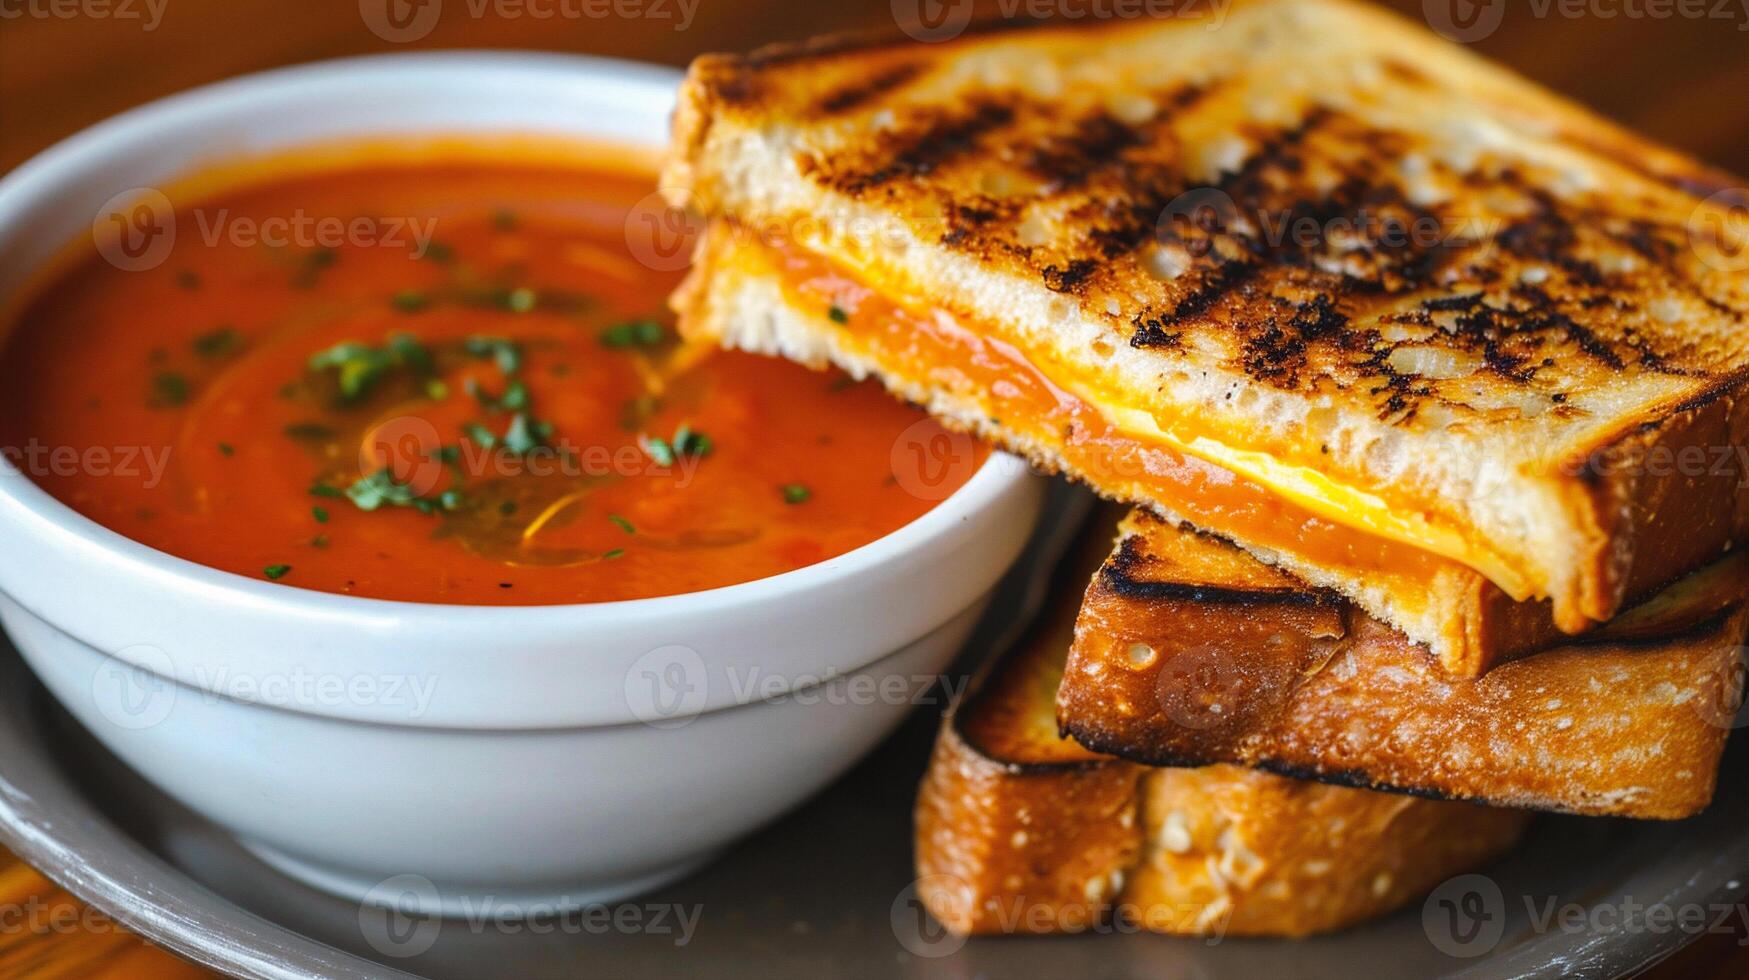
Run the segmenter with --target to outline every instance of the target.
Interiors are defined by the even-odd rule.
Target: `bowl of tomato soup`
[[[270,73],[187,93],[124,115],[57,146],[0,181],[0,624],[66,709],[128,764],[279,868],[322,888],[369,901],[457,913],[487,897],[507,908],[618,898],[678,876],[819,789],[879,741],[924,696],[971,630],[1038,518],[1042,484],[1017,461],[943,430],[869,381],[683,342],[665,305],[686,267],[687,232],[659,205],[652,176],[679,76],[667,70],[581,58],[458,54],[359,59]]]

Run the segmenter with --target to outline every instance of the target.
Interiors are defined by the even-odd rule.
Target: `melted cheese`
[[[861,282],[827,260],[797,247],[768,250],[788,289],[804,307],[839,307],[852,314],[837,326],[840,335],[891,346],[882,357],[908,364],[909,377],[928,378],[945,368],[949,378],[973,381],[984,413],[1034,437],[1062,442],[1067,462],[1096,487],[1130,497],[1139,470],[1146,493],[1196,525],[1362,577],[1385,572],[1430,581],[1441,565],[1460,565],[1480,573],[1517,601],[1535,597],[1537,588],[1521,571],[1488,546],[1416,509],[1396,505],[1377,494],[1339,482],[1321,471],[1254,450],[1240,449],[1198,431],[1189,419],[1163,420],[1150,411],[1122,404],[1122,395],[1066,379],[1072,370],[1048,370],[1049,361],[1020,350],[942,310],[915,310],[892,299],[891,293]],[[1078,446],[1094,446],[1092,455],[1075,453]]]
[[[1183,436],[1159,425],[1149,413],[1131,408],[1106,408],[1105,413],[1116,427],[1134,437],[1160,441],[1241,475],[1316,514],[1334,522],[1440,555],[1480,572],[1515,600],[1524,601],[1536,594],[1533,584],[1493,550],[1483,547],[1455,529],[1435,523],[1418,511],[1404,512],[1377,495],[1333,480],[1322,472],[1308,467],[1286,463],[1267,453],[1235,448],[1204,435]]]

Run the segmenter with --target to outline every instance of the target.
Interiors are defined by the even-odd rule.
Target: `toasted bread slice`
[[[715,222],[693,286],[678,299],[686,331],[734,345],[879,375],[900,393],[1104,492],[1219,533],[1314,585],[1336,589],[1435,650],[1451,671],[1470,675],[1553,630],[1577,633],[1714,557],[1749,528],[1739,452],[1748,445],[1749,281],[1740,267],[1728,179],[1641,140],[1389,14],[1345,0],[1242,0],[1214,16],[979,31],[933,46],[838,40],[697,61],[682,94],[666,190]]]
[[[1058,706],[1063,729],[1085,746],[1149,764],[1237,763],[1335,783],[1571,813],[1674,819],[1695,814],[1711,800],[1721,755],[1742,695],[1743,641],[1749,629],[1749,555],[1731,555],[1573,645],[1503,664],[1478,680],[1446,677],[1421,648],[1332,594],[1312,589],[1218,540],[1137,512],[1123,525],[1123,537],[1087,592]]]
[[[1300,936],[1339,929],[1392,910],[1451,875],[1474,868],[1509,848],[1527,822],[1528,814],[1305,782],[1225,765],[1196,769],[1155,769],[1099,756],[1057,735],[1054,696],[1074,627],[1075,599],[1091,567],[1069,563],[1053,610],[1020,647],[981,678],[945,719],[917,806],[917,865],[920,897],[939,920],[958,933],[1072,932],[1101,927],[1117,916],[1151,931],[1182,934]],[[1108,519],[1088,535],[1103,554],[1112,523]]]

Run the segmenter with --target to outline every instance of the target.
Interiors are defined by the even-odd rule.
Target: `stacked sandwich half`
[[[951,926],[1000,929],[982,910],[1141,887],[1280,934],[1331,929],[1384,909],[1503,847],[1521,821],[1486,807],[1669,819],[1707,805],[1739,695],[1749,562],[1732,551],[1748,529],[1749,247],[1731,180],[1613,126],[1393,16],[1343,0],[1245,0],[1178,18],[986,25],[939,44],[836,39],[696,62],[682,94],[665,191],[710,222],[677,306],[689,336],[874,377],[943,420],[1133,507],[1080,606],[1046,739],[1027,700],[948,725],[920,810],[920,864],[953,884],[933,901]],[[1387,860],[1363,900],[1318,902],[1296,865]],[[1055,670],[1025,661],[1019,689],[1052,684]],[[1196,914],[1143,923],[1168,932],[1208,928]],[[1040,765],[1088,785],[1039,789]],[[1084,808],[1105,792],[1109,827]]]

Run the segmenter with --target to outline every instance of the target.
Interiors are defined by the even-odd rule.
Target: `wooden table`
[[[586,52],[677,64],[705,50],[746,48],[772,40],[849,27],[890,25],[893,2],[877,0],[697,0],[692,21],[681,31],[678,19],[541,19],[504,13],[555,3],[508,4],[451,0],[429,36],[413,44],[392,44],[367,30],[355,0],[74,0],[72,17],[33,15],[28,10],[58,11],[44,0],[5,0],[0,11],[27,10],[26,16],[0,18],[0,170],[7,170],[55,140],[127,107],[197,84],[252,70],[316,59],[408,48],[500,47]],[[1729,19],[1563,17],[1559,5],[1512,4],[1498,28],[1474,47],[1626,124],[1737,173],[1749,173],[1749,31],[1749,14],[1732,2]],[[40,934],[0,925],[0,977],[184,978],[206,975],[116,930],[51,927]],[[1739,936],[1710,936],[1647,976],[1664,979],[1749,977],[1749,949],[1738,946]],[[0,910],[36,903],[71,914],[78,906],[35,874],[0,855]],[[1422,17],[1421,0],[1391,0],[1408,15]],[[678,14],[678,0],[665,0],[658,9]],[[1610,1],[1598,9],[1621,10],[1627,5]],[[1064,0],[1084,9],[1092,0]]]

